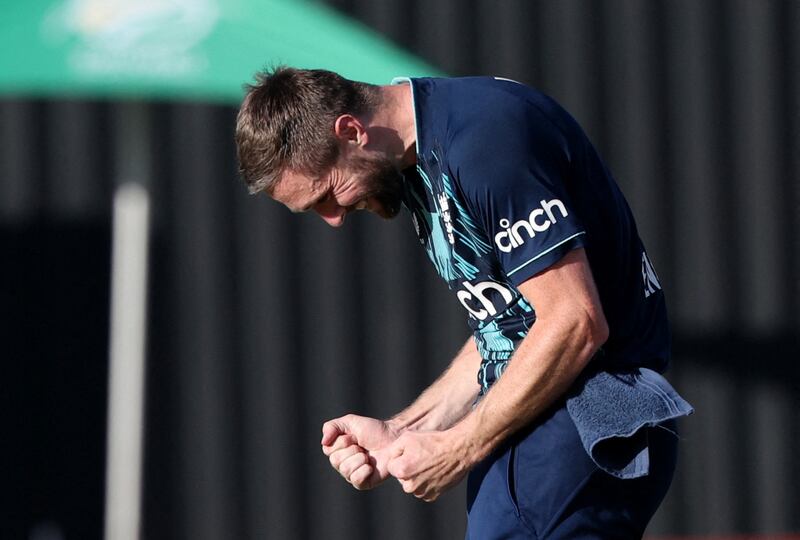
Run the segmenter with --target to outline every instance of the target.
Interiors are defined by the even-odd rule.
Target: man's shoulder
[[[553,100],[538,90],[510,80],[490,77],[476,77],[461,79],[447,79],[447,106],[450,111],[446,119],[446,142],[450,165],[469,164],[476,167],[481,164],[497,166],[501,162],[525,162],[527,158],[543,151],[555,152],[564,147],[574,131],[571,126],[573,121],[569,114]]]
[[[406,78],[396,78],[394,82],[413,81],[414,85],[425,89],[430,92],[449,92],[484,95],[488,91],[502,91],[514,95],[545,96],[542,92],[531,86],[508,78],[492,76],[466,76],[464,77],[432,77]]]
[[[421,78],[413,80],[418,98],[436,108],[433,112],[448,110],[457,113],[457,118],[473,120],[492,113],[497,114],[516,112],[532,107],[547,107],[549,98],[536,89],[508,79],[486,76],[475,76],[471,77],[439,78]]]
[[[490,178],[496,185],[501,177],[511,179],[543,160],[562,160],[579,132],[570,115],[553,100],[538,90],[511,80],[492,77],[467,77],[463,78],[426,78],[414,80],[417,103],[422,155],[434,149],[465,192],[482,192]]]

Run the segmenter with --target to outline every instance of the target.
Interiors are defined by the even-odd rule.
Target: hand
[[[444,491],[458,483],[475,463],[464,439],[451,431],[415,432],[407,431],[400,435],[388,450],[389,454],[388,472],[399,480],[403,490],[427,502],[431,502],[438,498]]]
[[[352,415],[347,415],[324,423],[322,430],[323,436],[321,441],[323,453],[328,456],[332,467],[357,489],[371,489],[384,481],[389,475],[387,470],[388,454],[385,450],[397,438],[398,433],[390,423],[367,417]]]

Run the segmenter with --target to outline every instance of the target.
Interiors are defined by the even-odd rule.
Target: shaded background
[[[296,216],[261,197],[249,197],[237,177],[232,137],[235,109],[201,104],[17,99],[0,100],[0,330],[3,406],[1,538],[92,539],[101,535],[112,179],[149,177],[155,209],[151,272],[144,534],[146,538],[441,539],[463,537],[463,486],[431,506],[405,496],[391,483],[371,493],[354,492],[331,470],[318,446],[322,421],[349,411],[386,417],[404,406],[441,371],[468,333],[463,311],[431,268],[406,218],[387,223],[370,216],[355,216],[336,232],[313,216]],[[630,202],[667,295],[674,328],[674,361],[670,378],[698,411],[683,424],[683,451],[672,490],[651,527],[651,534],[774,533],[800,530],[800,425],[799,406],[800,246],[800,2],[793,0],[669,1],[363,0],[331,2],[449,73],[502,75],[531,84],[552,95],[576,116],[609,163]]]

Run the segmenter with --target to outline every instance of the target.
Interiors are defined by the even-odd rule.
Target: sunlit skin
[[[364,190],[359,183],[361,179],[338,170],[334,169],[319,179],[315,179],[309,175],[290,171],[285,172],[272,193],[272,197],[286,206],[293,212],[299,213],[313,210],[328,224],[337,228],[343,224],[347,215],[357,209],[361,209],[369,206],[369,201],[364,199]]]
[[[476,407],[471,407],[479,389],[475,375],[481,360],[473,340],[469,339],[444,374],[403,411],[388,421],[349,414],[326,422],[322,429],[321,448],[333,467],[357,489],[371,489],[393,475],[407,493],[429,502],[462,479],[469,469],[486,456],[512,433],[533,420],[567,389],[607,337],[608,329],[584,249],[575,249],[550,268],[519,285],[519,291],[536,307],[537,321],[530,333],[523,339],[504,375]],[[338,117],[333,127],[340,146],[340,157],[332,169],[313,174],[286,170],[269,195],[295,212],[314,210],[329,226],[340,227],[348,214],[360,208],[391,218],[380,198],[369,195],[388,173],[396,173],[416,163],[414,114],[409,85],[381,87],[385,97],[379,110],[365,118],[347,114]]]
[[[346,166],[335,166],[317,179],[310,175],[292,171],[285,171],[271,194],[275,200],[282,203],[293,212],[315,211],[327,224],[337,228],[343,224],[347,215],[355,210],[367,210],[384,217],[391,217],[378,199],[369,195],[369,183],[363,171],[354,172]]]
[[[281,203],[294,212],[315,211],[329,226],[338,227],[343,224],[347,215],[356,210],[367,210],[384,217],[392,217],[378,199],[369,196],[369,175],[376,171],[367,171],[354,165],[357,161],[368,162],[380,159],[391,165],[395,174],[416,163],[415,143],[416,139],[413,111],[409,84],[381,87],[384,106],[372,114],[359,117],[349,114],[342,115],[336,119],[333,129],[339,143],[340,155],[336,164],[327,171],[321,171],[316,175],[301,171],[285,170],[270,194],[272,198]]]
[[[537,321],[530,333],[523,339],[505,373],[476,407],[470,406],[479,390],[474,375],[481,360],[471,337],[444,374],[435,382],[409,407],[387,422],[350,414],[327,422],[322,427],[322,449],[335,469],[357,489],[370,489],[393,475],[405,491],[425,501],[435,501],[442,493],[460,481],[473,466],[488,455],[507,437],[534,419],[563,394],[608,337],[608,327],[584,250],[580,248],[570,252],[550,268],[521,284],[518,289],[537,309]]]

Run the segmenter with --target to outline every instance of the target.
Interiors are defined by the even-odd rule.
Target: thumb
[[[371,463],[380,477],[384,478],[389,474],[387,466],[390,460],[393,456],[392,451],[392,446],[390,445],[380,449],[371,451],[368,452]]]
[[[341,435],[348,433],[348,427],[346,422],[341,417],[336,419],[330,420],[324,423],[322,427],[322,435],[321,444],[324,446],[329,446]]]
[[[386,449],[386,469],[388,473],[397,478],[400,479],[405,475],[405,460],[403,459],[404,451],[404,445],[400,444],[399,445],[397,440],[396,442]]]
[[[404,453],[405,448],[401,441],[397,441],[389,447],[389,459],[392,460],[402,456]]]

